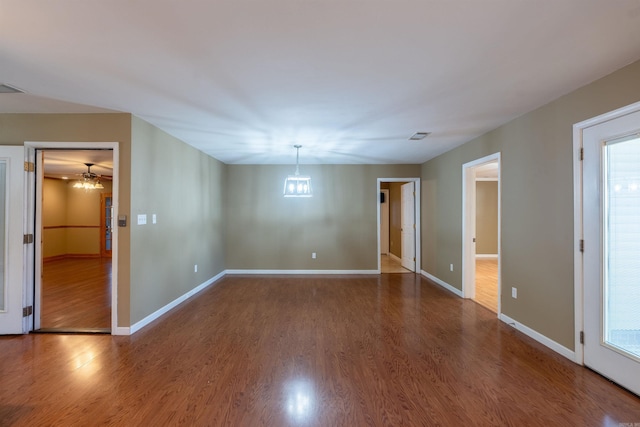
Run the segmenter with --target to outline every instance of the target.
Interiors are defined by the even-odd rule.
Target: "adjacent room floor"
[[[476,286],[475,301],[483,306],[496,313],[498,312],[498,262],[497,258],[476,258]]]
[[[66,330],[88,330],[101,331],[110,328],[111,310],[111,258],[67,258],[56,260],[50,260],[43,263],[42,291],[41,328],[45,330],[61,329]]]
[[[407,269],[402,266],[401,261],[394,257],[386,254],[381,254],[381,273],[413,273]]]
[[[601,426],[640,421],[640,399],[595,373],[568,360],[510,327],[473,301],[461,299],[417,274],[387,274],[359,276],[228,276],[131,336],[40,334],[0,337],[0,419],[5,426],[49,425],[336,426],[384,425],[395,426]]]

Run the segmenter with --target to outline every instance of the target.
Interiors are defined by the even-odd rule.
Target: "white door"
[[[401,262],[403,267],[411,271],[415,271],[415,205],[414,182],[410,182],[402,185],[401,200],[401,247],[402,253]]]
[[[584,364],[635,393],[640,394],[640,126],[640,111],[583,129],[584,158],[583,163],[583,228],[584,250],[583,258],[584,296]]]
[[[380,203],[380,250],[381,254],[387,255],[389,252],[389,190],[385,189],[381,189],[381,196],[383,199]]]
[[[6,146],[0,146],[0,334],[20,334],[27,331],[23,329],[23,305],[24,299],[23,270],[24,266],[23,257],[24,161],[24,147]]]

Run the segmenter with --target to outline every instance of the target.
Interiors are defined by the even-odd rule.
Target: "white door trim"
[[[421,271],[421,223],[420,208],[421,204],[420,199],[421,194],[420,185],[421,182],[419,177],[414,177],[412,178],[378,178],[376,191],[377,209],[377,257],[378,261],[377,272],[379,275],[381,272],[381,262],[380,255],[381,245],[380,228],[381,224],[380,211],[380,198],[379,196],[382,182],[415,182],[415,197],[414,201],[415,209],[415,221],[416,225],[415,232],[415,258],[416,256],[415,272],[418,273]]]
[[[573,185],[574,207],[574,321],[575,327],[574,332],[575,362],[584,366],[584,350],[583,345],[580,341],[580,334],[584,329],[584,290],[583,255],[580,249],[580,243],[583,238],[583,200],[582,196],[583,182],[583,165],[581,159],[581,150],[583,146],[583,137],[584,129],[636,112],[640,110],[640,102],[638,102],[586,120],[573,125]]]
[[[58,142],[48,141],[44,142],[36,141],[25,141],[25,158],[35,161],[35,150],[61,149],[80,150],[103,149],[112,149],[113,161],[112,201],[114,212],[114,218],[118,218],[119,208],[119,142]],[[117,279],[118,275],[118,227],[114,227],[112,243],[113,247],[112,254],[111,311],[111,335],[118,335],[125,334],[123,330],[118,330],[118,283]],[[25,191],[28,199],[26,214],[27,220],[30,218],[34,220],[29,223],[34,224],[37,229],[41,229],[41,218],[35,218],[34,192],[35,186],[35,179],[30,179]],[[25,292],[29,296],[31,305],[34,301],[33,288],[33,281],[27,281],[25,284]],[[34,271],[34,259],[31,264],[27,264],[27,270]],[[33,233],[34,229],[29,232]]]
[[[498,171],[498,277],[498,288],[497,315],[500,316],[501,312],[501,196],[501,153],[499,152],[462,164],[462,215],[463,219],[462,228],[462,292],[463,298],[475,298],[475,264],[476,254],[474,241],[476,228],[475,222],[476,220],[476,184],[475,169],[480,166],[497,161],[499,166]]]

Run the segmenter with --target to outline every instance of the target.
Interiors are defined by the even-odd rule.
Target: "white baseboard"
[[[116,329],[112,328],[111,333],[111,335],[131,335],[131,328],[129,327],[118,327],[114,328]]]
[[[134,324],[129,329],[129,335],[133,334],[172,309],[196,294],[200,292],[224,276],[227,273],[224,271],[209,279],[188,292],[177,298],[168,304],[147,316]],[[123,330],[128,328],[117,328]],[[120,335],[119,333],[114,335]]]
[[[449,291],[460,297],[463,297],[462,291],[456,288],[436,277],[423,270],[421,270],[421,274],[439,285]]]
[[[379,270],[254,270],[250,269],[246,270],[240,269],[231,269],[224,272],[227,274],[266,275],[343,275],[364,275],[379,274]]]
[[[576,357],[575,352],[567,348],[545,336],[534,330],[526,326],[504,314],[500,314],[499,319],[538,342],[565,357],[573,362],[576,362]]]
[[[474,256],[478,259],[496,259],[498,258],[498,254],[477,254]]]

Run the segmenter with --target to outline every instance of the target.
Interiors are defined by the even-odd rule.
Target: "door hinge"
[[[32,162],[24,162],[24,171],[29,172],[34,172],[35,170],[35,164]]]
[[[584,148],[580,148],[580,154],[579,156],[581,161],[584,160]]]
[[[580,252],[584,252],[584,241],[585,240],[581,239],[579,244],[579,248]]]
[[[580,343],[580,344],[584,344],[584,332],[582,331],[581,330],[579,335]]]
[[[27,317],[33,314],[33,306],[28,306],[23,308],[23,317]]]
[[[25,234],[23,237],[23,244],[30,244],[34,242],[34,235],[32,234]]]

